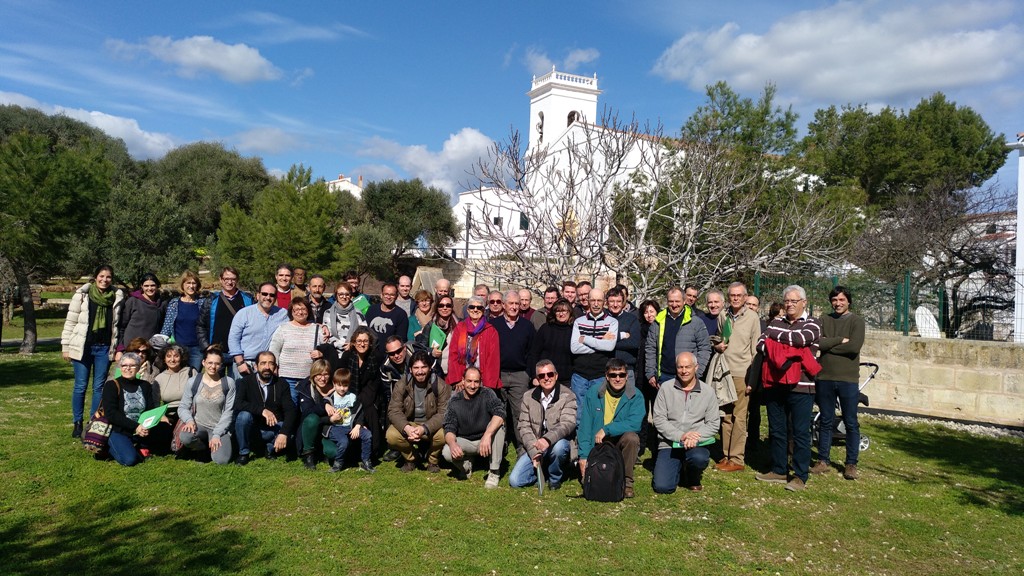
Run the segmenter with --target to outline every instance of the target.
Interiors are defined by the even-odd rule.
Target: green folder
[[[707,446],[712,444],[717,440],[713,437],[698,442],[697,446]],[[672,448],[684,448],[684,445],[680,442],[672,442]]]
[[[155,427],[160,421],[160,420],[165,414],[169,406],[168,404],[163,404],[162,406],[143,412],[139,417],[139,424],[148,429]]]
[[[353,300],[353,305],[361,314],[365,315],[370,306],[370,300],[363,294],[361,294]]]
[[[443,348],[447,336],[443,330],[439,328],[436,324],[432,324],[432,325],[429,337],[429,344],[431,348],[436,348],[440,349]]]

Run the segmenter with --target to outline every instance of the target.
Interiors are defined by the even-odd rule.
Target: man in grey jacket
[[[560,487],[571,456],[571,441],[575,434],[577,405],[575,396],[568,387],[557,385],[558,375],[552,362],[546,359],[537,362],[535,372],[538,386],[522,397],[522,408],[518,412],[518,431],[523,451],[516,462],[509,477],[510,486],[515,488],[529,486],[538,481],[537,474],[538,464],[546,470],[550,490],[556,490]]]
[[[655,322],[651,324],[645,345],[645,376],[652,388],[658,388],[661,383],[674,379],[677,373],[674,360],[680,352],[693,352],[697,362],[702,368],[708,365],[711,354],[711,347],[707,329],[691,307],[685,303],[683,290],[677,286],[670,289],[667,296],[667,307],[656,315]]]
[[[654,492],[662,494],[674,493],[681,480],[692,491],[702,491],[701,477],[710,460],[710,452],[705,446],[713,442],[719,424],[718,401],[712,387],[703,384],[697,377],[699,367],[695,356],[687,351],[676,355],[677,376],[671,383],[667,382],[660,388],[653,407],[652,419],[660,435],[659,446],[652,481]]]

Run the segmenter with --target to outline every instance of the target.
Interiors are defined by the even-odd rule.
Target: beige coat
[[[538,386],[531,389],[523,398],[517,424],[517,429],[523,446],[532,458],[538,453],[534,445],[540,437],[545,438],[551,446],[563,438],[571,441],[575,435],[577,403],[575,396],[569,388],[563,385],[557,385],[554,398],[545,413],[541,400],[542,389]],[[575,442],[571,442],[571,458],[575,458],[576,454]],[[542,436],[541,431],[546,427],[546,432]]]
[[[61,337],[61,344],[62,352],[67,354],[71,359],[81,361],[84,355],[84,350],[88,333],[90,328],[88,294],[91,283],[87,283],[75,291],[71,301]],[[111,323],[112,334],[108,358],[112,361],[114,354],[119,333],[118,326],[124,301],[124,290],[115,288],[116,292]]]

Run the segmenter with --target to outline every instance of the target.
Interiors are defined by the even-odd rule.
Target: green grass
[[[37,336],[39,339],[48,338],[60,338],[67,314],[67,308],[58,309],[36,309]],[[2,340],[16,340],[20,342],[24,334],[24,318],[19,308],[13,316],[11,324],[2,326]]]
[[[1021,574],[1024,558],[1020,543],[1024,533],[1024,444],[1020,440],[973,437],[934,426],[907,427],[865,417],[862,426],[873,446],[861,455],[861,481],[845,482],[838,474],[812,478],[805,493],[794,494],[753,480],[753,472],[705,474],[705,492],[655,496],[650,489],[650,471],[637,468],[637,498],[614,505],[585,502],[575,481],[540,499],[534,489],[511,490],[505,477],[499,490],[485,492],[479,472],[467,483],[423,472],[405,475],[385,463],[373,477],[351,469],[329,476],[324,465],[311,474],[297,462],[256,460],[245,468],[155,458],[131,470],[95,460],[69,437],[71,370],[51,346],[47,352],[24,358],[7,349],[0,356],[0,553],[5,574],[302,574]],[[842,447],[833,458],[842,461]]]

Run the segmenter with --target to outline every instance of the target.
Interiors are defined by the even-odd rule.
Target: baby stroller
[[[876,375],[879,370],[879,365],[872,363],[866,363],[862,362],[859,366],[871,370],[866,378],[858,387],[859,395],[859,404],[866,407],[869,406],[869,397],[863,393],[863,390]],[[841,411],[838,404],[834,421],[832,436],[832,444],[845,443],[846,437],[846,432],[845,425],[841,416]],[[812,424],[812,440],[815,445],[818,443],[821,423],[821,413],[816,411]],[[862,433],[860,440],[859,447],[860,451],[867,451],[870,445],[870,438]]]

